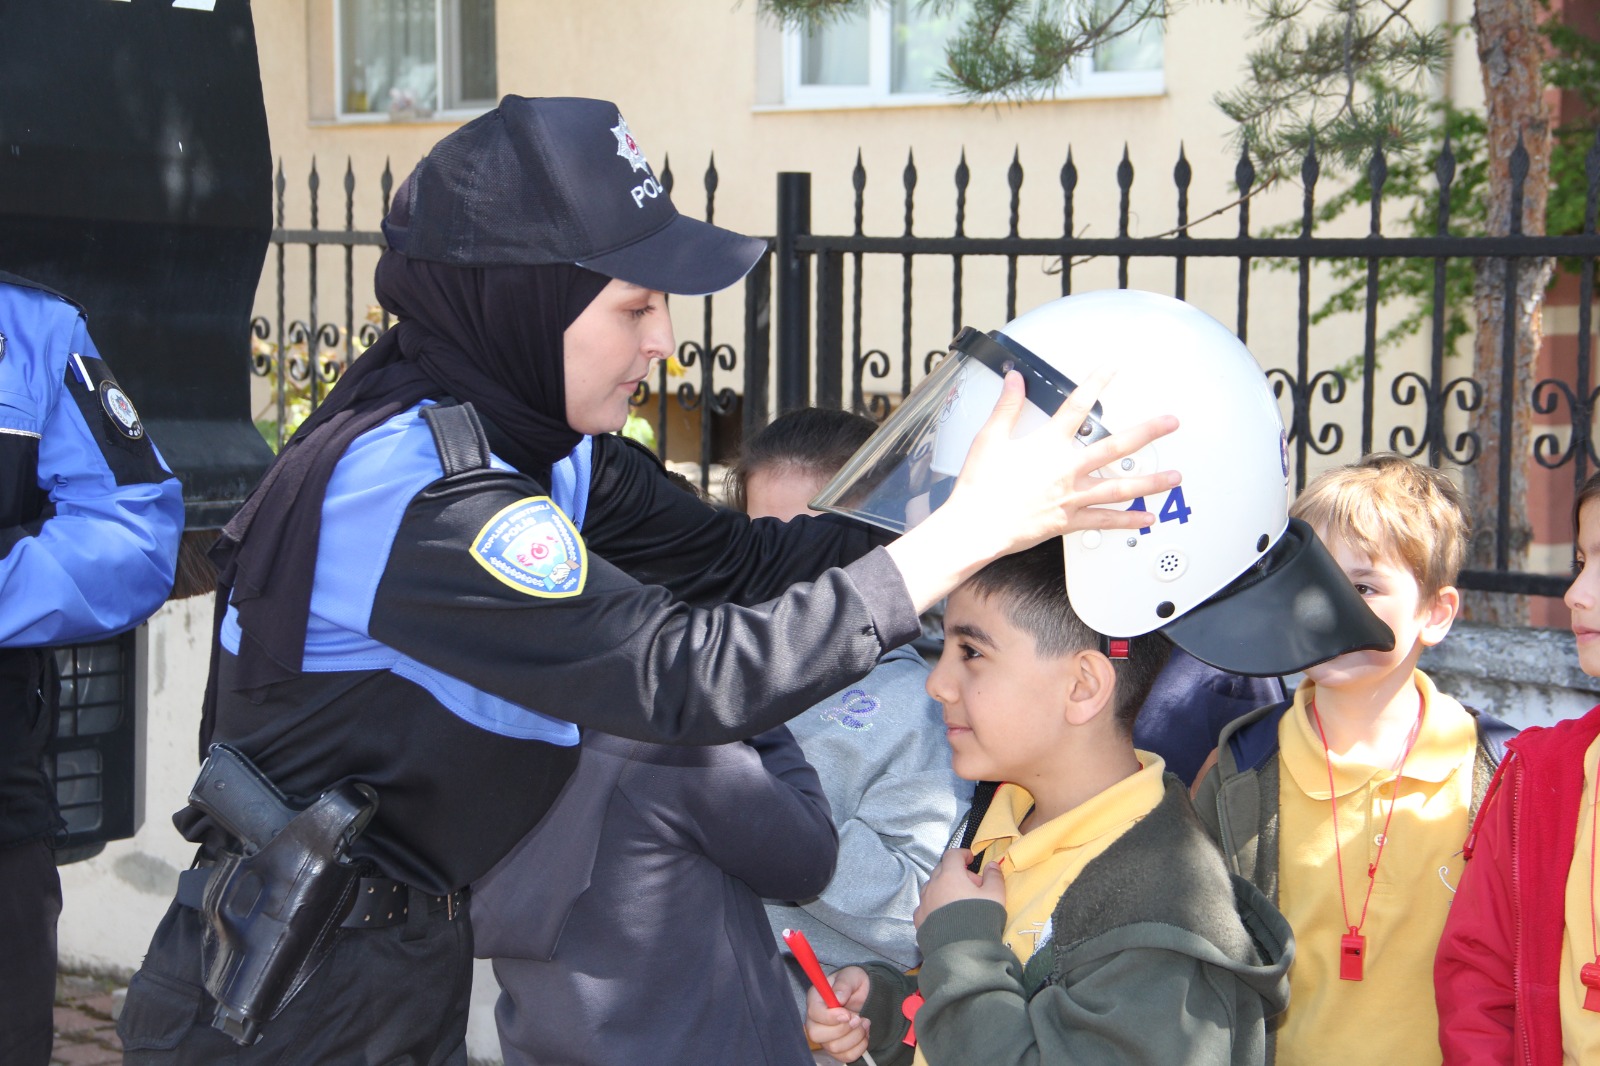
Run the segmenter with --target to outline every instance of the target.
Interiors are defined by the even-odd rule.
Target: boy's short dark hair
[[[1064,546],[1060,538],[1054,538],[1032,548],[1002,557],[986,566],[961,586],[976,595],[995,599],[1009,622],[1033,637],[1038,656],[1059,659],[1077,651],[1101,649],[1101,635],[1085,624],[1072,609],[1065,586]],[[1158,632],[1130,639],[1128,659],[1112,661],[1116,673],[1114,716],[1119,727],[1131,737],[1135,720],[1170,653],[1171,643]]]

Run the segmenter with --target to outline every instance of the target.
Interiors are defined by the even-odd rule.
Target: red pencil
[[[841,1006],[806,936],[802,931],[785,929],[782,933],[782,937],[827,1007],[836,1008]],[[869,1066],[877,1066],[870,1054],[863,1052],[861,1060]]]

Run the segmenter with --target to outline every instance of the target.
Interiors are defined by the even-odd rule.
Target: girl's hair
[[[783,414],[744,442],[738,458],[726,474],[725,485],[730,505],[740,511],[746,510],[748,478],[758,470],[788,468],[809,473],[833,476],[878,427],[872,419],[846,411],[820,408],[804,408]]]
[[[1586,480],[1577,493],[1572,510],[1572,522],[1574,539],[1578,534],[1578,522],[1581,509],[1585,503],[1600,497],[1600,472],[1592,475]]]

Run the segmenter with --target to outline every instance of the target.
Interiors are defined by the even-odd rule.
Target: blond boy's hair
[[[1371,453],[1355,463],[1328,471],[1314,479],[1297,498],[1289,512],[1319,531],[1345,538],[1351,546],[1374,559],[1385,558],[1402,562],[1416,578],[1423,602],[1431,600],[1441,589],[1454,584],[1468,550],[1471,522],[1462,492],[1444,472],[1420,465],[1393,452]]]

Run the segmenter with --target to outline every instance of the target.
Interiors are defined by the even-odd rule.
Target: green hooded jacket
[[[900,1004],[918,988],[926,999],[916,1016],[916,1034],[930,1065],[1066,1063],[1241,1066],[1265,1061],[1265,1019],[1287,1006],[1287,973],[1293,952],[1291,931],[1280,913],[1251,884],[1231,874],[1197,819],[1182,784],[1169,775],[1161,804],[1085,867],[1064,893],[1053,911],[1051,937],[1024,966],[1003,942],[1004,908],[988,900],[963,900],[941,908],[928,917],[918,932],[924,963],[917,976],[869,965],[872,986],[862,1012],[871,1022],[871,1053],[880,1066],[897,1066],[912,1061]]]

